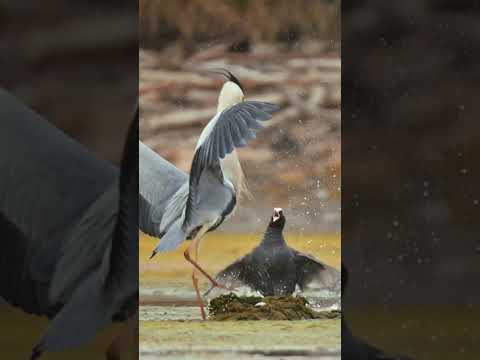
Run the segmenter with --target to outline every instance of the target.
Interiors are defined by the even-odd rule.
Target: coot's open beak
[[[272,216],[273,222],[275,222],[280,219],[281,215],[283,211],[283,209],[281,208],[274,208],[273,217]]]

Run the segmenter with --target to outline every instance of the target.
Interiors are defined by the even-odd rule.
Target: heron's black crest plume
[[[221,74],[221,75],[225,76],[228,80],[233,82],[239,86],[244,94],[246,93],[244,88],[243,86],[237,77],[233,75],[230,71],[227,70],[222,68],[223,69],[219,69],[216,71],[212,71],[215,73]]]

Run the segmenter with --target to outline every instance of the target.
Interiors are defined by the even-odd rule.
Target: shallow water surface
[[[194,360],[213,359],[277,359],[281,358],[296,359],[340,359],[340,320],[266,321],[202,321],[195,299],[195,294],[191,280],[192,266],[183,258],[183,252],[188,243],[172,253],[158,254],[154,259],[147,261],[151,251],[155,246],[157,240],[143,235],[140,245],[140,296],[141,300],[140,313],[140,359],[190,359]],[[250,251],[259,242],[260,234],[224,234],[218,232],[208,235],[203,241],[199,261],[208,273],[214,274],[236,259]],[[290,246],[313,255],[336,268],[340,268],[340,238],[335,235],[303,235],[287,234],[286,238]],[[303,294],[317,311],[339,308],[339,292],[315,291]],[[249,289],[238,289],[241,295],[254,295]],[[209,283],[203,280],[200,284],[202,292],[209,288]]]
[[[212,356],[219,359],[228,359],[252,356],[265,357],[288,355],[299,358],[312,358],[339,359],[340,345],[340,322],[336,320],[269,321],[251,321],[223,322],[192,320],[172,320],[156,321],[155,313],[167,312],[179,316],[191,316],[193,311],[185,311],[185,308],[171,312],[172,309],[159,307],[150,309],[144,309],[150,307],[142,307],[140,325],[140,347],[142,359],[157,356],[179,359],[200,359]]]

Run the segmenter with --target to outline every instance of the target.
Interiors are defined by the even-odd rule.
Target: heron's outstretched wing
[[[36,348],[37,351],[53,351],[78,346],[87,342],[117,314],[136,312],[136,302],[131,300],[138,300],[138,115],[138,106],[134,118],[130,125],[123,152],[119,183],[116,182],[106,190],[88,210],[73,229],[64,247],[66,250],[57,265],[49,296],[53,301],[66,303],[49,324],[46,333]]]
[[[30,297],[32,306],[25,310],[40,313],[51,313],[59,305],[49,302],[48,292],[57,263],[69,250],[64,247],[66,240],[78,222],[116,180],[118,176],[118,170],[109,163],[94,156],[89,151],[26,107],[5,91],[0,90],[0,117],[1,121],[0,142],[0,211],[23,235],[20,240],[11,238],[1,240],[0,245],[0,253],[9,253],[20,246],[25,255],[14,266],[18,288],[7,291],[0,285],[0,293],[7,301],[13,297]],[[95,237],[107,241],[111,241],[103,232],[109,229],[97,229],[102,232]],[[71,271],[82,274],[82,267]],[[34,284],[28,288],[23,285],[27,283]],[[109,214],[99,214],[98,216],[109,216]],[[113,209],[118,206],[115,201]]]
[[[256,137],[255,131],[264,128],[259,122],[271,119],[273,113],[279,109],[276,105],[264,102],[250,101],[244,101],[233,106],[225,110],[212,119],[203,132],[199,140],[198,144],[191,167],[189,184],[190,188],[186,206],[185,220],[187,224],[192,221],[198,199],[197,189],[202,172],[207,168],[219,176],[219,160],[222,159],[236,148],[245,146],[248,142]]]
[[[60,256],[56,264],[49,291],[49,298],[52,303],[66,303],[75,289],[84,279],[89,277],[99,269],[106,253],[110,251],[112,241],[117,220],[119,195],[118,192],[118,185],[114,182],[92,205],[65,236],[61,245]],[[108,273],[109,265],[105,266],[107,271],[102,280],[104,281]],[[105,260],[110,262],[110,258],[106,256]]]
[[[43,300],[47,298],[46,294],[47,290],[45,286],[39,286],[39,284],[33,281],[29,272],[28,263],[25,259],[28,255],[28,246],[29,242],[21,231],[0,212],[0,243],[8,243],[8,251],[3,251],[7,246],[3,246],[0,252],[0,292],[6,301],[12,305],[21,308],[26,312],[41,315],[45,313],[41,310],[49,307],[47,303],[43,304]],[[45,295],[43,296],[32,296],[32,293],[36,294],[37,292]],[[18,264],[24,264],[20,268]]]
[[[222,159],[236,148],[245,146],[248,142],[256,137],[255,130],[264,129],[260,122],[271,119],[272,115],[278,108],[275,104],[253,101],[244,101],[233,106],[225,110],[219,114],[208,124],[199,141],[194,158],[190,175],[191,182],[198,182],[200,174],[204,169]]]
[[[328,265],[323,263],[314,257],[308,254],[302,253],[292,249],[295,254],[295,260],[297,271],[297,284],[303,289],[311,287],[318,288],[340,288],[341,282],[341,276],[339,271]]]
[[[102,284],[104,280],[103,274],[108,272],[110,251],[110,245],[104,253],[104,259],[100,262],[101,266],[80,282],[74,289],[70,300],[60,309],[58,313],[49,323],[45,333],[41,340],[34,349],[34,353],[40,353],[48,351],[60,351],[83,345],[92,339],[98,331],[102,329],[112,318],[119,305],[115,303],[115,293],[106,291]]]
[[[159,237],[163,235],[160,230],[160,226],[167,206],[176,193],[183,187],[188,192],[188,175],[174,166],[141,142],[139,142],[139,226],[142,231],[152,236]],[[181,192],[176,195],[180,200],[182,197]],[[171,224],[174,221],[164,220],[165,223]],[[167,215],[173,219],[172,212]],[[182,196],[186,197],[186,193]],[[177,202],[171,203],[176,204]]]

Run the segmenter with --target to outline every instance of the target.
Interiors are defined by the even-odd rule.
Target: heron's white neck
[[[218,113],[236,104],[241,102],[244,98],[244,94],[240,87],[235,83],[231,81],[227,81],[223,86],[220,93],[218,101],[217,109],[217,113]]]
[[[222,172],[225,178],[232,183],[235,189],[237,200],[240,200],[243,196],[250,197],[250,193],[248,189],[245,176],[239,160],[237,152],[234,149],[233,152],[225,156],[225,158],[220,161]]]

